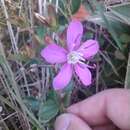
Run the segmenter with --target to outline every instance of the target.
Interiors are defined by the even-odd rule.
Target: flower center
[[[84,57],[83,59],[83,54],[75,51],[70,52],[67,56],[67,59],[69,64],[75,64],[79,62],[80,63],[83,61],[85,61]]]

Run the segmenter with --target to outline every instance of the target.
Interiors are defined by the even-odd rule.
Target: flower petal
[[[76,64],[74,68],[75,68],[75,70],[76,74],[77,74],[84,85],[87,86],[91,84],[91,80],[92,78],[90,70],[86,67],[82,67],[78,64]]]
[[[42,50],[41,52],[41,56],[45,58],[46,61],[52,64],[57,63],[62,63],[66,61],[67,59],[67,51],[63,48],[55,44],[51,44],[49,45]]]
[[[67,42],[68,50],[71,51],[76,47],[80,45],[81,37],[83,33],[83,27],[81,23],[81,22],[74,20],[76,21],[73,20],[69,25],[67,31]]]
[[[71,79],[72,75],[72,66],[71,65],[66,63],[67,64],[64,64],[61,68],[60,72],[58,74],[54,79],[53,82],[53,86],[55,90],[59,90],[62,89],[67,86]]]
[[[98,41],[94,40],[90,39],[92,40],[88,40],[81,45],[81,47],[77,50],[80,51],[82,54],[83,52],[84,57],[88,59],[89,58],[92,56],[94,56],[99,50],[99,46]]]

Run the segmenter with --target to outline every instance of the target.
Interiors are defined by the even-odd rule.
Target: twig
[[[47,14],[47,2],[48,1],[44,0],[43,5],[44,12],[43,13],[45,17]]]
[[[56,0],[56,14],[58,11],[59,0]]]
[[[130,52],[129,55],[128,62],[126,75],[125,82],[125,86],[126,90],[128,88],[130,88]]]
[[[99,63],[97,63],[96,72],[96,94],[99,90]]]
[[[1,123],[11,117],[15,115],[16,114],[18,113],[16,112],[13,113],[4,118],[0,120],[0,124]]]
[[[43,1],[42,0],[38,0],[38,4],[39,14],[42,15],[43,15],[42,10],[42,5]]]
[[[5,16],[7,24],[7,25],[9,32],[10,37],[12,45],[12,46],[14,53],[18,53],[18,50],[17,45],[13,31],[11,23],[9,22],[9,18],[7,10],[5,4],[4,0],[1,0],[2,5]]]

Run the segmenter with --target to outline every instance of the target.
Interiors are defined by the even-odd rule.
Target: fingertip
[[[55,130],[67,130],[70,124],[70,117],[71,119],[70,114],[69,114],[66,113],[61,115],[56,119],[55,124]]]
[[[83,121],[83,120],[76,116],[72,114],[66,113],[61,115],[56,119],[55,126],[55,130],[91,130],[91,128],[86,124],[87,123]]]

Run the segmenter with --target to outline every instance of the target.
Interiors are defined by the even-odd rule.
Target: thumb
[[[122,89],[112,89],[104,91],[103,91],[83,101],[78,103],[71,106],[67,109],[67,112],[75,114],[77,116],[78,116],[88,123],[90,126],[103,125],[107,123],[111,123],[111,121],[118,127],[121,129],[129,129],[130,127],[130,122],[129,124],[130,116],[130,111],[129,107],[130,101],[130,90]]]
[[[83,120],[76,116],[72,114],[66,114],[68,113],[64,114],[63,114],[59,116],[56,120],[55,125],[55,130],[91,130],[91,129]]]

